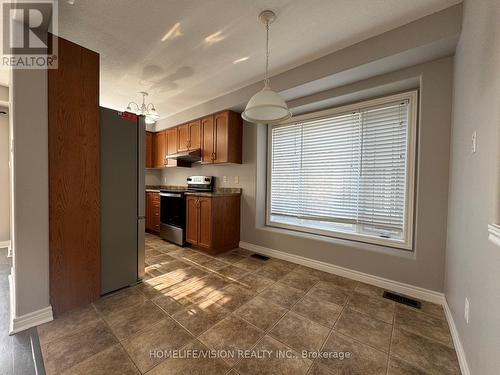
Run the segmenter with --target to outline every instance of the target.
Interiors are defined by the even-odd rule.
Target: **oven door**
[[[185,209],[186,211],[185,202],[185,198],[184,194],[180,193],[168,192],[160,192],[160,222],[163,224],[171,225],[176,227],[183,228],[185,227]]]

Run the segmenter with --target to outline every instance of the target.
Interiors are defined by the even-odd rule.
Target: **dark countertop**
[[[230,196],[239,196],[243,193],[241,188],[215,188],[213,192],[205,192],[187,191],[187,186],[179,186],[157,185],[149,185],[145,187],[147,192],[160,192],[160,190],[165,190],[176,191],[176,190],[185,192],[186,195],[199,196],[211,197]]]
[[[238,188],[217,188],[212,192],[186,192],[185,195],[199,196],[210,197],[231,196],[240,196],[242,193],[242,189]]]

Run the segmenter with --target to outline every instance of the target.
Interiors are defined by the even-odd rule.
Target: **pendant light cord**
[[[269,78],[268,74],[269,66],[269,21],[266,21],[266,58],[265,83],[265,87],[269,87]]]

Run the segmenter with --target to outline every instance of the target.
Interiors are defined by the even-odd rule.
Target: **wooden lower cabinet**
[[[159,193],[153,192],[146,192],[146,231],[151,232],[149,233],[159,234],[160,230],[160,198]]]
[[[217,253],[238,247],[240,236],[240,195],[218,196],[205,196],[189,195],[186,199],[186,227],[186,241],[195,247],[205,250],[212,254]]]

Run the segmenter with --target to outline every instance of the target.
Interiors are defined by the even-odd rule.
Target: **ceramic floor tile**
[[[62,337],[64,338],[57,339],[41,346],[44,360],[46,373],[50,375],[54,374],[57,375],[85,360],[97,353],[117,343],[117,340],[104,322],[100,321],[82,330],[77,331],[72,335]]]
[[[394,319],[395,303],[392,301],[380,298],[375,298],[359,293],[355,292],[350,298],[348,303],[349,307],[357,311],[365,314],[382,321],[392,324]]]
[[[274,284],[268,288],[263,291],[260,295],[261,297],[270,301],[276,304],[285,308],[290,309],[304,294],[304,292],[287,286],[278,284]]]
[[[403,361],[402,361],[395,357],[390,357],[389,362],[389,367],[387,375],[429,375],[425,372]]]
[[[308,371],[308,375],[344,375],[344,373],[341,374],[341,372],[335,370],[331,371],[326,367],[317,363],[315,363],[311,368],[309,372]],[[350,374],[346,372],[345,374]]]
[[[391,349],[391,354],[418,368],[431,374],[442,375],[456,375],[460,374],[459,366],[456,354],[452,348],[422,336],[403,330],[395,328],[393,334]]]
[[[251,291],[256,294],[261,292],[268,287],[274,284],[276,282],[256,274],[250,274],[243,277],[234,283]]]
[[[377,298],[383,298],[384,289],[373,285],[363,283],[359,282],[355,289],[355,291],[358,293],[372,297]]]
[[[155,323],[166,316],[165,312],[152,302],[147,300],[142,304],[133,306],[121,310],[120,313],[115,314],[112,319],[105,319],[116,337],[120,340],[127,338]]]
[[[94,303],[94,305],[98,311],[106,320],[113,321],[117,315],[120,315],[124,309],[129,308],[133,306],[139,306],[145,303],[146,298],[138,289],[134,288],[128,288],[124,290],[107,296],[100,299]]]
[[[256,271],[256,273],[261,276],[268,278],[272,280],[277,281],[281,279],[286,275],[290,273],[292,269],[288,265],[284,265],[279,263],[274,263],[269,261]]]
[[[171,318],[166,317],[158,322],[148,327],[132,337],[122,342],[123,346],[128,353],[130,357],[143,374],[162,361],[165,357],[158,355],[151,355],[151,352],[160,352],[179,349],[184,346],[194,338],[183,328]]]
[[[398,305],[396,309],[395,322],[396,327],[433,339],[453,348],[453,342],[447,322],[423,313],[417,310],[407,308]]]
[[[100,299],[95,304],[66,314],[38,328],[42,345],[42,351],[48,374],[79,375],[87,374],[126,375],[138,374],[137,366],[148,374],[217,374],[236,375],[259,374],[354,375],[376,374],[393,375],[434,375],[459,374],[459,367],[442,306],[422,301],[421,311],[382,298],[384,289],[278,259],[259,260],[251,256],[252,251],[237,249],[215,256],[188,247],[182,248],[149,234],[146,238],[147,274],[143,283]],[[297,355],[292,358],[241,358],[229,359],[196,357],[181,351],[178,358],[149,358],[149,348],[163,350],[176,349],[185,344],[184,349],[236,351],[250,349],[283,350]],[[323,345],[321,351],[330,354],[330,358],[302,358],[301,349],[318,350]],[[346,350],[352,354],[349,358],[339,359]],[[390,354],[388,343],[392,336]],[[229,365],[237,365],[231,371]]]
[[[245,256],[229,251],[221,254],[217,254],[216,259],[232,264],[242,260],[245,259]]]
[[[318,282],[321,280],[320,278],[300,272],[294,272],[287,273],[279,282],[279,283],[307,292],[311,288]]]
[[[263,374],[274,375],[301,375],[306,374],[312,362],[310,360],[302,358],[300,353],[292,350],[288,347],[268,336],[266,336],[254,347],[253,351],[267,353],[261,358],[244,358],[236,367],[237,373],[244,375],[259,375]],[[291,358],[280,358],[280,353],[289,353]]]
[[[258,270],[265,265],[265,262],[249,257],[247,257],[242,260],[235,263],[234,262],[234,266],[236,266],[248,271],[256,271]]]
[[[270,328],[282,317],[283,317],[288,310],[272,303],[258,296],[251,300],[234,312],[235,315],[241,318],[263,330],[266,331]]]
[[[334,324],[339,316],[342,310],[342,306],[312,298],[306,295],[293,307],[292,311],[309,319],[315,322],[331,328]]]
[[[347,292],[351,292],[355,290],[359,283],[359,282],[351,279],[328,273],[324,273],[321,277],[323,281],[329,282],[330,283],[338,287],[347,291]]]
[[[175,313],[183,308],[183,305],[175,301],[172,297],[161,295],[159,295],[151,300],[153,303],[159,307],[168,314],[171,315]]]
[[[67,335],[75,333],[75,331],[84,329],[95,324],[102,319],[100,317],[91,304],[86,306],[69,312],[57,317],[58,318],[48,323],[43,324],[37,327],[40,344],[42,345]]]
[[[385,375],[387,367],[388,355],[371,347],[358,342],[351,338],[343,335],[337,332],[333,332],[330,336],[322,349],[327,355],[323,358],[319,359],[318,363],[324,366],[334,373],[347,374]],[[330,355],[327,353],[333,353]],[[347,355],[349,352],[349,358]]]
[[[384,352],[388,352],[392,333],[392,325],[373,318],[367,315],[358,312],[348,307],[343,311],[341,316],[335,325],[334,330],[335,331],[351,337],[363,343],[374,347]]]
[[[231,253],[241,255],[247,257],[253,254],[255,252],[246,249],[238,248],[233,250],[232,249]]]
[[[317,284],[308,292],[308,296],[309,296],[318,300],[333,303],[339,305],[344,305],[346,302],[349,295],[346,291],[340,288],[336,285],[331,283],[322,281]]]
[[[64,372],[62,375],[90,375],[88,374],[97,375],[140,375],[140,373],[134,365],[124,350],[121,345],[113,345],[107,349],[98,353]]]
[[[199,340],[211,349],[228,351],[232,353],[235,353],[240,350],[249,350],[263,335],[263,331],[260,330],[246,322],[232,315],[230,315],[210,329],[199,336]],[[235,357],[229,357],[225,359],[228,364],[233,365],[239,360]]]
[[[232,282],[240,279],[246,275],[250,272],[250,270],[246,270],[242,268],[231,265],[227,265],[227,266],[220,269],[216,271],[217,275],[227,279]]]
[[[235,284],[230,284],[224,288],[217,291],[211,294],[208,300],[218,304],[222,306],[227,310],[232,311],[236,309],[251,299],[255,294],[248,290],[247,289]]]
[[[218,358],[209,358],[201,356],[189,356],[189,352],[208,353],[209,349],[198,341],[194,341],[181,349],[181,353],[183,353],[188,357],[184,358],[169,358],[162,362],[147,373],[147,375],[184,375],[188,374],[197,375],[219,375],[224,374],[229,371],[230,367],[222,360]]]
[[[270,331],[270,335],[294,349],[298,351],[318,351],[321,347],[329,333],[329,329],[290,311],[288,314],[284,316],[274,328]]]
[[[209,300],[208,300],[182,308],[171,316],[196,337],[207,330],[221,320],[228,316],[230,312],[219,305]]]

